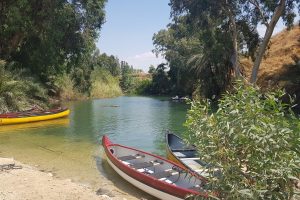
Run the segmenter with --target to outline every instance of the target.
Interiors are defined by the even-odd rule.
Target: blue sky
[[[170,7],[168,6],[169,0],[108,0],[105,10],[106,10],[106,21],[101,30],[100,34],[100,38],[97,45],[101,53],[106,53],[110,55],[116,55],[120,60],[124,60],[136,68],[142,69],[146,72],[151,64],[156,65],[164,61],[162,58],[158,58],[151,52],[153,48],[152,39],[153,34],[166,27],[167,24],[170,23]]]
[[[106,53],[109,55],[115,55],[121,60],[123,60],[127,62],[135,68],[142,69],[147,72],[151,64],[156,66],[165,60],[161,57],[157,58],[152,52],[153,48],[152,37],[154,33],[166,28],[167,24],[171,22],[170,17],[170,7],[168,6],[169,0],[108,0],[105,8],[106,14],[106,21],[101,30],[100,34],[100,38],[97,45],[101,53]],[[281,20],[276,27],[273,34],[276,34],[284,28]],[[258,30],[261,36],[263,36],[265,30],[265,26],[259,26]]]

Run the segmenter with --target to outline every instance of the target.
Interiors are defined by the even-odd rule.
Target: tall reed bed
[[[119,85],[119,81],[118,78],[114,77],[107,71],[103,69],[97,69],[93,71],[91,77],[91,86],[90,97],[93,98],[109,98],[118,96],[122,95],[122,91]]]

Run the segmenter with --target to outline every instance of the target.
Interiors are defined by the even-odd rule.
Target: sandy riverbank
[[[121,196],[116,196],[110,191],[106,189],[99,189],[98,191],[94,191],[87,186],[72,182],[70,179],[65,180],[61,180],[56,178],[50,173],[42,172],[35,168],[18,162],[11,159],[4,158],[0,158],[0,200],[24,200],[28,199],[33,200],[37,199],[56,200],[56,199],[63,200],[119,200],[132,199],[130,196],[126,197],[125,195]]]

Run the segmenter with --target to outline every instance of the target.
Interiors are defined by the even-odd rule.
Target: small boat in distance
[[[172,97],[171,98],[172,101],[185,102],[188,100],[189,100],[189,98],[185,96],[181,97],[180,98],[177,94],[176,96]]]
[[[70,110],[66,108],[62,108],[58,107],[60,108],[40,111],[42,110],[34,110],[34,109],[22,112],[14,112],[2,114],[0,114],[0,125],[4,125],[15,124],[33,122],[48,120],[60,118],[68,116],[70,112]]]
[[[212,170],[214,171],[214,175],[218,176],[220,175],[220,171],[216,168],[214,168],[210,165],[202,160],[200,158],[195,147],[195,146],[186,144],[183,139],[176,135],[170,132],[166,133],[166,144],[167,158],[175,162],[185,169],[193,171],[204,177],[208,177],[208,170]]]
[[[109,165],[122,177],[127,181],[142,190],[160,199],[167,200],[181,200],[190,195],[200,195],[204,197],[208,196],[203,187],[205,184],[205,179],[199,175],[186,170],[175,163],[158,156],[132,148],[112,143],[107,136],[103,136],[102,142]]]

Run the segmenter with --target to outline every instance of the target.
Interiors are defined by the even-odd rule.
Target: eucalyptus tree
[[[196,76],[195,69],[188,68],[188,60],[193,52],[197,49],[201,47],[199,39],[189,32],[189,28],[186,22],[185,17],[183,17],[175,23],[169,24],[167,29],[161,30],[153,36],[153,43],[155,48],[153,51],[157,54],[161,54],[168,62],[169,70],[168,74],[170,78],[172,92],[179,94],[191,94],[196,87],[195,83],[197,79],[197,74]]]
[[[182,23],[185,24],[187,32],[185,38],[186,38],[195,42],[186,49],[189,49],[188,54],[185,56],[186,60],[185,65],[191,69],[199,80],[200,94],[211,99],[215,96],[219,96],[230,83],[234,71],[236,76],[240,76],[240,69],[237,60],[237,40],[232,40],[232,30],[236,30],[236,26],[231,26],[229,18],[226,15],[227,12],[233,13],[233,9],[224,1],[187,1],[171,0],[170,4],[171,8],[171,14],[174,24]]]
[[[259,45],[259,49],[253,58],[255,59],[250,80],[253,84],[256,81],[259,67],[262,59],[275,27],[280,17],[281,17],[288,27],[292,26],[295,16],[296,16],[295,11],[296,6],[300,7],[300,3],[299,0],[274,0],[270,1],[260,0],[205,0],[201,1],[193,0],[187,1],[175,0],[171,0],[170,5],[172,9],[171,14],[176,21],[178,16],[186,15],[189,19],[192,22],[203,29],[219,28],[226,29],[231,33],[231,62],[237,76],[239,75],[238,58],[239,53],[246,49],[251,54],[253,55]],[[257,27],[260,23],[266,26],[266,31],[261,42],[258,41]],[[247,46],[242,46],[243,42],[249,45]]]
[[[155,35],[153,40],[157,51],[163,52],[166,58],[170,62],[170,72],[174,70],[175,65],[182,65],[181,69],[190,68],[190,71],[193,72],[192,77],[196,77],[199,81],[202,95],[210,98],[216,95],[219,96],[230,82],[234,71],[237,77],[240,75],[240,69],[238,63],[238,49],[239,45],[238,40],[242,40],[247,44],[251,43],[245,40],[259,41],[252,38],[258,38],[258,34],[252,29],[248,28],[247,37],[236,33],[234,34],[240,36],[233,41],[232,30],[237,31],[237,26],[242,26],[247,27],[245,22],[241,20],[232,26],[229,18],[226,14],[229,12],[234,14],[237,9],[233,10],[231,4],[228,4],[224,1],[179,1],[175,0],[170,3],[172,10],[173,23],[169,25],[168,30],[162,31]],[[174,66],[171,64],[173,60]],[[250,48],[243,48],[248,50]]]
[[[275,27],[279,19],[282,18],[288,28],[292,26],[294,22],[296,16],[295,9],[298,5],[299,13],[300,13],[300,0],[276,0],[272,1],[258,0],[249,0],[244,2],[245,13],[245,18],[247,18],[250,23],[256,25],[260,23],[266,26],[266,30],[264,34],[262,42],[260,44],[255,60],[252,71],[250,82],[255,83],[256,82],[260,64],[264,55]]]
[[[209,0],[199,1],[195,0],[189,1],[171,0],[170,3],[171,9],[172,7],[171,15],[175,21],[178,19],[178,16],[185,15],[187,16],[189,22],[193,24],[199,30],[205,30],[205,34],[209,34],[213,37],[215,32],[220,31],[225,32],[224,37],[220,40],[230,37],[231,39],[231,51],[223,53],[231,53],[230,58],[229,58],[235,73],[235,75],[239,77],[241,75],[240,68],[238,62],[238,34],[236,17],[240,12],[239,5],[237,0],[230,1],[224,0]],[[211,46],[212,41],[217,40],[217,38],[212,38],[208,42]]]

